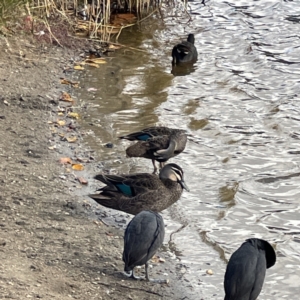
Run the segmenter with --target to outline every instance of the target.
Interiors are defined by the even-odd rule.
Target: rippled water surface
[[[198,292],[204,295],[204,299],[224,299],[223,280],[227,260],[235,249],[248,237],[264,238],[275,245],[278,257],[276,265],[268,270],[264,286],[259,299],[299,299],[300,287],[300,213],[299,209],[300,197],[300,104],[299,100],[300,84],[300,1],[209,1],[205,7],[199,1],[189,2],[188,7],[192,21],[184,11],[181,4],[177,4],[178,19],[174,17],[177,10],[168,9],[164,24],[158,19],[152,23],[123,33],[119,42],[131,47],[122,49],[110,56],[106,65],[101,65],[99,69],[91,69],[81,77],[82,88],[78,97],[92,104],[84,126],[93,130],[97,136],[88,138],[92,147],[97,150],[104,166],[119,172],[152,172],[152,161],[126,158],[124,150],[130,142],[116,140],[119,136],[156,124],[185,129],[191,134],[185,152],[172,160],[183,168],[190,193],[184,192],[182,198],[163,214],[167,227],[168,234],[182,226],[171,238],[182,262],[187,268],[186,278],[191,281],[196,300]],[[174,44],[187,37],[190,32],[194,33],[199,54],[197,62],[186,76],[174,76],[171,72],[171,51]],[[215,275],[207,276],[206,269],[212,269]],[[113,148],[104,147],[107,142],[115,143]],[[97,88],[97,92],[86,92],[91,87]]]

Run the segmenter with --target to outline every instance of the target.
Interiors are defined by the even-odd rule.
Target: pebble
[[[206,274],[211,275],[213,275],[213,271],[211,269],[207,269],[209,270],[206,270]]]

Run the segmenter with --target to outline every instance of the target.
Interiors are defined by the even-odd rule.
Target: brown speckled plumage
[[[184,188],[188,190],[188,189],[184,182],[182,169],[177,164],[168,164],[161,169],[159,176],[147,173],[142,173],[123,175],[96,175],[95,179],[99,180],[108,185],[100,189],[100,193],[89,195],[92,198],[98,203],[106,207],[126,212],[135,215],[143,210],[151,210],[155,212],[159,212],[165,209],[177,201],[180,197]]]
[[[171,158],[181,153],[185,148],[187,141],[187,135],[185,130],[176,129],[165,127],[149,127],[137,132],[132,133],[128,135],[119,137],[122,139],[126,139],[132,141],[138,141],[133,145],[126,149],[126,153],[128,157],[141,157],[151,159],[154,167],[154,174],[157,169],[155,165],[155,161],[161,162],[160,163],[161,168],[165,162]]]

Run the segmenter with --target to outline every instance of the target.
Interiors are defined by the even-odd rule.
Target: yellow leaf
[[[92,67],[99,68],[99,65],[95,63],[91,63],[87,62],[86,64]]]
[[[64,126],[66,123],[66,121],[62,120],[58,120],[57,123],[59,126]]]
[[[79,114],[78,113],[70,112],[68,113],[68,117],[76,119],[79,119]]]
[[[66,138],[69,143],[74,143],[77,139],[77,137],[75,136],[73,137],[68,137]]]
[[[84,169],[84,166],[81,164],[73,164],[72,167],[73,171],[74,170],[80,171]]]
[[[64,116],[64,113],[62,112],[58,112],[58,116]]]
[[[81,65],[78,65],[74,66],[74,69],[77,70],[84,70],[84,67],[80,66]]]
[[[109,49],[120,49],[121,47],[121,45],[117,45],[111,44],[109,45]]]
[[[86,63],[99,64],[105,64],[107,63],[105,59],[101,58],[90,58],[85,60]]]
[[[63,157],[65,158],[60,158],[60,163],[65,164],[69,164],[67,163],[72,164],[72,162],[70,158],[68,157]]]

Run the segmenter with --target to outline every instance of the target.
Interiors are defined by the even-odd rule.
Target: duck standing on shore
[[[100,193],[88,195],[99,204],[106,207],[122,211],[135,215],[144,210],[151,210],[157,212],[159,212],[167,208],[179,199],[184,189],[189,190],[184,181],[184,174],[182,169],[177,165],[172,163],[164,166],[161,170],[159,176],[147,173],[140,173],[124,175],[108,175],[100,174],[95,176],[94,178],[106,184],[103,188],[99,189]]]
[[[132,141],[138,141],[133,145],[126,149],[126,153],[128,157],[141,157],[151,159],[154,167],[154,174],[157,170],[155,163],[157,160],[160,164],[160,168],[162,168],[165,162],[171,158],[181,153],[185,148],[187,141],[187,134],[185,130],[169,128],[165,127],[154,126],[154,127],[145,128],[143,130],[119,137],[121,139],[126,139]]]

